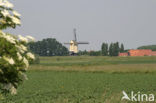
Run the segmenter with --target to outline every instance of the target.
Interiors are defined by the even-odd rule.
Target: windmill
[[[70,45],[69,50],[70,51],[70,55],[76,55],[78,52],[78,45],[81,44],[89,44],[89,42],[78,42],[77,40],[76,33],[76,29],[73,30],[74,34],[74,40],[71,40],[70,43],[63,43],[66,44]]]

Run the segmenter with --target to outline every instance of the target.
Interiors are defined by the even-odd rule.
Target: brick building
[[[152,54],[152,56],[156,56],[156,51],[153,51]]]
[[[129,52],[128,50],[129,56],[151,56],[152,54],[152,50],[142,50],[144,49],[140,50],[138,49],[136,50],[129,50]]]
[[[127,52],[123,53],[119,53],[119,56],[156,56],[156,51],[153,51],[149,49],[138,49],[134,50],[130,50]]]
[[[119,53],[119,56],[128,56],[128,53]]]

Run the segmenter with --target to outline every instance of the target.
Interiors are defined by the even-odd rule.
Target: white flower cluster
[[[32,59],[33,59],[34,61],[35,57],[32,53],[28,52],[30,53],[27,53],[27,56]]]
[[[2,38],[6,40],[8,42],[12,44],[14,44],[18,51],[17,54],[19,60],[22,60],[22,58],[24,63],[25,63],[27,69],[29,65],[28,60],[24,57],[22,57],[22,54],[27,53],[26,54],[27,58],[34,60],[35,58],[35,56],[31,53],[30,52],[26,53],[28,51],[26,50],[28,50],[27,47],[22,44],[19,44],[17,43],[21,41],[27,43],[31,41],[34,41],[35,39],[33,37],[29,36],[24,37],[20,35],[17,37],[19,37],[18,40],[14,39],[16,38],[8,34],[3,33],[5,32],[0,31],[0,35],[1,33],[0,38],[1,39]],[[12,57],[9,57],[3,56],[3,59],[8,62],[8,63],[12,65],[15,64],[15,63]]]
[[[18,73],[25,79],[27,79],[26,75],[19,70],[21,69],[26,71],[28,69],[29,65],[29,60],[34,60],[35,58],[34,54],[33,54],[30,52],[28,52],[28,48],[24,45],[27,43],[31,41],[34,41],[35,39],[33,37],[29,36],[24,37],[20,35],[18,37],[10,35],[11,34],[7,34],[1,31],[0,32],[0,42],[1,44],[4,43],[3,45],[0,45],[0,48],[5,48],[6,51],[7,49],[7,52],[4,51],[6,53],[2,53],[3,51],[0,51],[0,61],[4,61],[2,62],[4,63],[0,62],[1,67],[3,64],[6,68],[6,65],[9,69],[11,67],[16,68],[17,71],[21,73]],[[8,87],[11,94],[16,94],[16,89],[13,85],[9,83],[10,84],[4,84],[3,89],[7,89],[8,91]],[[15,49],[14,50],[13,54],[11,54],[10,49],[11,48]],[[0,67],[0,73],[4,72],[3,71]],[[15,65],[17,64],[22,64],[19,66]],[[8,44],[9,46],[9,48],[7,48]],[[4,45],[6,44],[6,47]]]
[[[0,9],[1,7],[0,12],[1,19],[2,18],[4,19],[0,21],[2,22],[0,23],[4,23],[8,22],[8,24],[13,24],[11,23],[18,25],[20,25],[21,24],[19,16],[20,18],[21,15],[16,11],[15,11],[11,9],[15,6],[13,4],[6,0],[0,0]],[[9,18],[12,20],[10,21],[5,21],[4,17],[5,18]]]
[[[16,16],[20,17],[22,15],[17,12],[18,11],[13,11],[13,14]]]
[[[18,25],[22,24],[21,23],[19,19],[19,18],[13,16],[9,16],[12,20],[12,22]]]
[[[8,62],[8,63],[12,65],[15,64],[15,60],[14,62],[13,58],[11,58],[3,56],[3,59]]]
[[[35,40],[32,36],[28,36],[24,37],[20,35],[18,35],[19,40],[20,40],[27,43],[30,42],[34,42]]]
[[[18,51],[17,54],[19,60],[22,60],[23,58],[23,61],[28,69],[29,64],[28,61],[25,57],[22,57],[22,54],[27,53],[26,54],[27,58],[34,60],[35,58],[35,56],[31,53],[30,52],[26,53],[28,51],[26,50],[28,50],[27,47],[22,44],[18,44],[18,42],[25,42],[26,43],[31,42],[36,40],[33,38],[34,37],[28,36],[24,37],[20,35],[18,36],[18,40],[14,39],[16,38],[8,34],[3,33],[5,32],[0,31],[1,35],[0,34],[0,39],[3,38],[8,42],[12,44],[14,44]],[[3,59],[7,61],[8,63],[12,65],[16,63],[14,61],[13,58],[5,57],[4,55]]]
[[[0,34],[0,38],[4,38],[9,42],[13,44],[17,43],[16,42],[16,39],[12,37],[12,36],[5,33],[1,31],[0,30],[1,36]]]
[[[13,8],[15,6],[13,4],[6,0],[0,0],[0,6],[8,8]]]

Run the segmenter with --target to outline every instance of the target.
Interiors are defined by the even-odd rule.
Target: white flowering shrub
[[[21,15],[20,14],[12,9],[13,8],[13,4],[12,4],[6,0],[0,0],[0,29],[2,30],[3,29],[7,29],[5,28],[10,27],[14,28],[17,26],[15,25],[20,25],[21,24],[19,16],[20,18]]]
[[[30,36],[24,37],[20,35],[18,37],[7,33],[5,33],[1,30],[8,28],[8,27],[15,28],[16,26],[21,24],[20,21],[20,14],[13,10],[13,4],[12,4],[6,0],[0,0],[0,97],[3,93],[7,93],[16,94],[17,92],[16,90],[20,83],[21,83],[25,80],[27,80],[27,77],[25,73],[27,70],[29,66],[29,62],[35,59],[34,55],[32,53],[28,52],[28,50],[26,46],[28,42],[33,41],[34,41],[34,38]]]

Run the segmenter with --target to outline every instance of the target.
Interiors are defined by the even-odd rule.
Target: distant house
[[[153,51],[149,49],[138,49],[134,50],[130,50],[127,52],[123,53],[119,53],[119,56],[156,56],[156,51]]]

